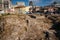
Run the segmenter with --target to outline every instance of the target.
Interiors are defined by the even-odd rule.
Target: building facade
[[[57,2],[55,5],[55,7],[60,7],[60,2]]]
[[[0,10],[2,10],[2,0],[0,0]]]
[[[17,2],[16,4],[19,6],[25,6],[25,2]]]
[[[55,7],[60,7],[60,1],[56,0],[58,1],[54,1],[51,5],[53,5]]]
[[[0,10],[4,10],[10,8],[11,4],[11,0],[0,0]]]

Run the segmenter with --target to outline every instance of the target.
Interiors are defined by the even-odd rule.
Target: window
[[[9,2],[8,1],[4,1],[4,8],[9,8]]]
[[[4,4],[7,5],[10,3],[8,1],[4,1]]]

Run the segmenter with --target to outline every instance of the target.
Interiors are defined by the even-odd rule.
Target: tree
[[[0,4],[2,4],[2,0],[0,0]]]
[[[57,4],[56,0],[55,2],[54,0],[53,5]]]
[[[33,2],[31,0],[29,3],[29,6],[33,6]]]

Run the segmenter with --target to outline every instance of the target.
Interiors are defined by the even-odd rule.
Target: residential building
[[[53,3],[52,2],[50,6],[56,7],[60,7],[60,1],[56,0],[58,1],[55,0]]]
[[[0,10],[4,10],[10,8],[11,4],[11,0],[0,0]]]
[[[55,5],[55,7],[60,7],[60,2],[57,2]]]
[[[17,2],[16,4],[19,6],[25,6],[25,2]]]
[[[0,0],[0,11],[1,11],[3,6],[2,5],[2,0]]]
[[[14,10],[15,13],[26,14],[29,10],[30,7],[31,9],[31,6],[15,6],[14,8],[15,12]]]
[[[9,8],[10,8],[11,4],[11,0],[3,0],[4,5],[3,3],[4,9]]]

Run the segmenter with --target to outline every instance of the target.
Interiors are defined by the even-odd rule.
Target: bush
[[[10,15],[10,13],[3,13],[5,14],[0,14],[3,16]]]

